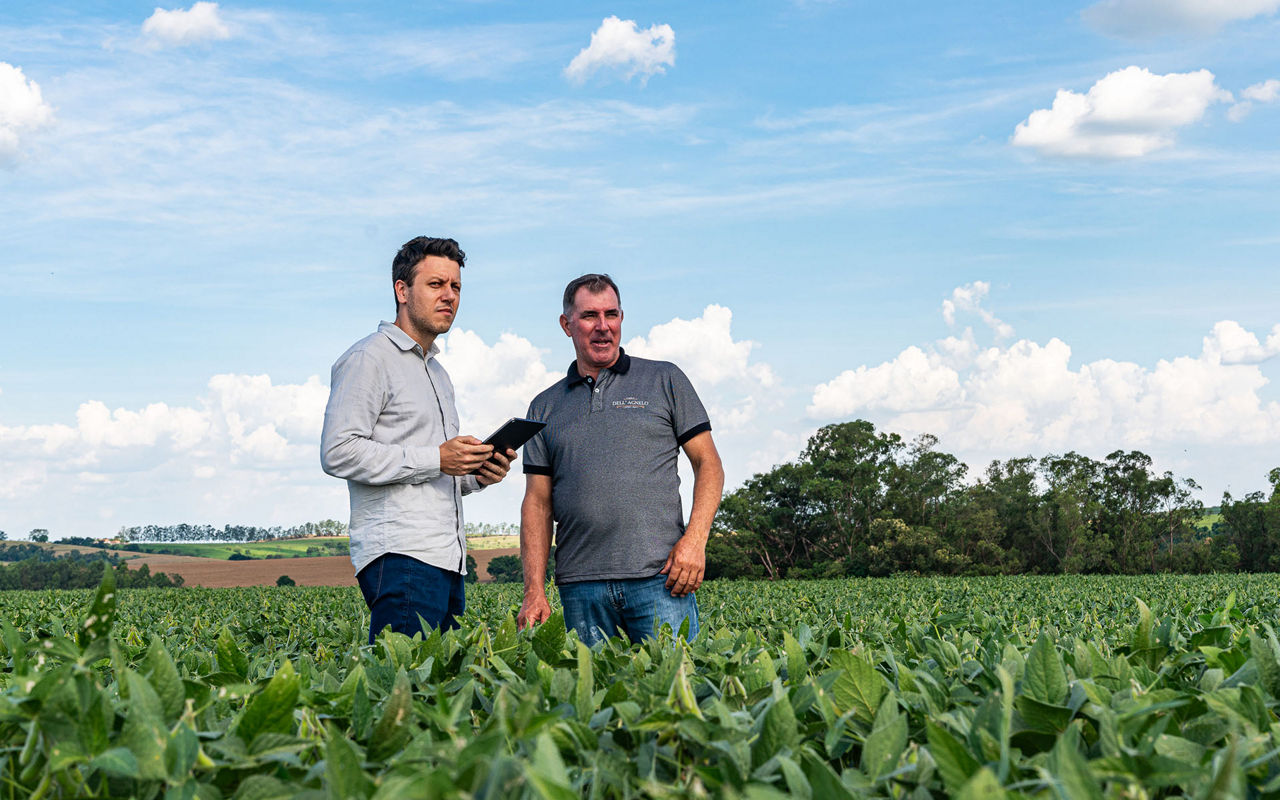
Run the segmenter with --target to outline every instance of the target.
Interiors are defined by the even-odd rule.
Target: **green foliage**
[[[296,581],[287,575],[280,575],[275,584],[282,587],[287,586],[297,586]]]
[[[638,797],[1271,797],[1280,787],[1280,644],[1272,624],[1280,613],[1280,580],[1276,576],[891,578],[831,581],[717,582],[699,590],[702,635],[689,645],[668,635],[631,645],[613,638],[590,650],[565,630],[561,611],[534,631],[517,631],[511,611],[521,598],[519,585],[473,586],[460,630],[409,638],[388,632],[367,645],[367,609],[354,588],[118,590],[110,568],[97,592],[10,592],[0,598],[0,783],[9,797]]]
[[[1225,502],[1222,519],[1232,536],[1206,535],[1204,508],[1192,496],[1196,483],[1153,472],[1151,458],[1140,452],[1115,451],[1100,461],[1075,453],[994,461],[976,483],[965,482],[967,468],[953,456],[938,450],[935,437],[924,435],[909,443],[892,433],[877,432],[871,423],[860,420],[823,427],[813,436],[797,461],[757,475],[725,497],[707,551],[707,577],[828,578],[844,576],[1119,573],[1130,574],[1169,572],[1198,573],[1280,568],[1280,502],[1261,509],[1254,494],[1239,509]]]
[[[495,556],[487,565],[487,571],[496,583],[511,583],[522,582],[523,578],[522,564],[519,557],[514,555]]]
[[[478,567],[476,560],[469,552],[466,557],[466,575],[464,581],[468,584],[473,584],[478,581],[478,577],[477,573]]]

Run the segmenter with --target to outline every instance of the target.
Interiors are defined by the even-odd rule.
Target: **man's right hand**
[[[546,621],[551,616],[551,610],[546,595],[544,591],[525,593],[522,607],[517,617],[518,629],[524,629]]]
[[[493,451],[492,445],[485,444],[473,436],[459,436],[445,442],[439,447],[441,472],[454,476],[463,476],[475,471],[489,458]]]

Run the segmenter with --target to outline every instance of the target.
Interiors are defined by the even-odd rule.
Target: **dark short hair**
[[[581,276],[569,282],[563,296],[563,313],[567,316],[573,307],[576,295],[580,289],[585,288],[592,294],[598,294],[609,288],[613,290],[620,303],[620,292],[616,284],[608,274],[589,273]]]
[[[392,268],[393,290],[395,282],[403,280],[408,286],[413,284],[418,264],[427,256],[439,256],[456,262],[460,268],[465,266],[465,254],[454,239],[419,236],[406,242],[400,249],[393,260]],[[397,298],[397,308],[399,303]]]

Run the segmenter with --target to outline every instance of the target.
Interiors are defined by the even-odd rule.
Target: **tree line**
[[[1255,492],[1238,501],[1226,494],[1218,523],[1204,526],[1205,508],[1192,494],[1200,487],[1192,480],[1154,471],[1151,458],[1142,452],[1117,450],[1100,461],[1075,452],[993,461],[976,481],[968,481],[968,467],[952,455],[939,450],[937,438],[926,434],[909,443],[896,434],[877,431],[870,421],[859,420],[826,426],[812,436],[798,459],[756,475],[724,498],[707,551],[707,577],[795,578],[887,575],[897,573],[948,575],[1261,571],[1280,570],[1280,469],[1270,471],[1271,492]]]
[[[330,518],[319,522],[310,522],[290,527],[264,527],[228,524],[221,528],[206,524],[149,525],[122,527],[115,538],[126,543],[179,542],[247,542],[292,539],[321,536],[345,536],[348,532],[348,525]]]
[[[75,551],[60,555],[34,544],[17,543],[0,546],[0,563],[0,575],[0,590],[29,590],[95,588],[103,578],[104,564],[114,572],[118,586],[123,588],[176,587],[183,585],[184,579],[179,575],[169,576],[162,572],[153,574],[145,563],[139,569],[131,570],[115,555],[105,552],[84,553]]]

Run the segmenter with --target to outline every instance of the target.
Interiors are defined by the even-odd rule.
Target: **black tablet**
[[[544,427],[546,423],[523,418],[511,418],[492,434],[485,439],[483,443],[493,445],[496,452],[505,452],[507,448],[517,450]]]

